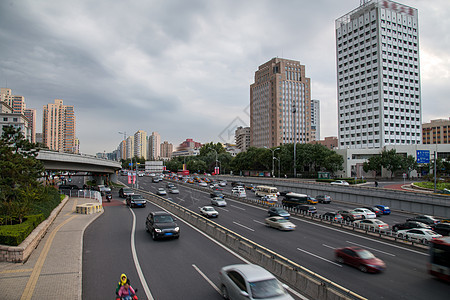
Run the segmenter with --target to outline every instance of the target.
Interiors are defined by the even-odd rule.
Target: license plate
[[[167,236],[173,235],[173,233],[165,233],[166,237]]]

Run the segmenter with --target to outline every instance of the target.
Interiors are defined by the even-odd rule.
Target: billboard
[[[416,157],[417,163],[429,163],[430,161],[430,150],[416,150]]]

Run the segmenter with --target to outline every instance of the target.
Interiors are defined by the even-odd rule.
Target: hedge
[[[26,219],[23,223],[14,225],[6,225],[0,226],[0,244],[12,246],[18,246],[22,241],[26,239],[29,234],[45,219],[44,214],[40,214],[36,215],[25,216]]]

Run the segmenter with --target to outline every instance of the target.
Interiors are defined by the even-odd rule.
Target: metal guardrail
[[[87,198],[93,199],[97,200],[101,205],[102,203],[102,198],[101,193],[97,191],[87,190],[79,190],[61,189],[63,190],[59,190],[60,195],[61,194],[64,194],[70,197]]]

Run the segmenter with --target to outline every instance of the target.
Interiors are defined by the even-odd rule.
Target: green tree
[[[402,169],[404,164],[404,156],[397,154],[395,149],[388,150],[384,149],[383,149],[381,153],[381,160],[382,166],[390,172],[390,176],[392,179],[393,174],[397,171]]]
[[[382,165],[381,156],[379,155],[374,155],[376,156],[371,156],[368,160],[368,161],[363,163],[363,169],[366,173],[370,171],[374,171],[375,173],[375,179],[377,175],[378,176],[381,176],[382,169]]]

